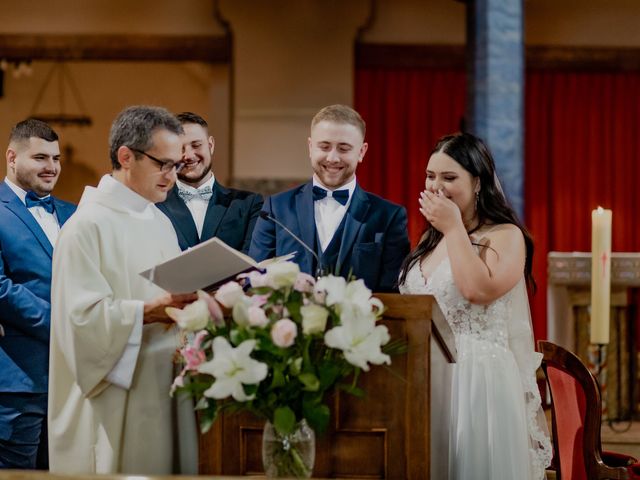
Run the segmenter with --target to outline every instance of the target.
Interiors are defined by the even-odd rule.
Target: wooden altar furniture
[[[610,419],[628,419],[635,413],[635,387],[636,355],[634,310],[638,307],[633,302],[634,295],[629,294],[629,290],[640,286],[640,253],[613,253],[611,260],[611,296],[610,341],[607,349],[606,362],[607,381],[604,386],[606,394],[606,403],[604,417]],[[580,252],[567,253],[552,252],[548,256],[548,339],[553,342],[578,355],[583,362],[588,363],[590,344],[589,332],[590,328],[590,310],[591,254]]]
[[[335,393],[331,399],[331,423],[327,433],[316,436],[316,458],[313,476],[329,478],[378,478],[410,480],[447,477],[448,439],[452,362],[456,359],[453,334],[432,297],[423,295],[377,294],[386,307],[383,322],[388,326],[392,339],[402,338],[407,341],[408,353],[392,357],[392,366],[377,366],[360,376],[360,385],[366,393],[364,398],[358,398],[342,393]],[[262,473],[261,439],[264,420],[244,414],[240,415],[224,415],[218,419],[209,433],[201,437],[200,451],[200,473],[210,475],[253,475]]]

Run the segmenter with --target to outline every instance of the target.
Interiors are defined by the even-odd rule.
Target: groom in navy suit
[[[256,224],[249,253],[257,261],[297,251],[295,259],[303,272],[314,274],[319,271],[362,279],[372,291],[395,291],[400,267],[410,248],[407,230],[407,216],[405,208],[363,190],[356,181],[356,167],[362,162],[368,146],[364,141],[365,123],[356,111],[345,105],[331,105],[320,110],[312,120],[309,143],[309,154],[314,175],[310,182],[273,196],[266,201],[262,210],[289,229],[305,243],[314,253],[305,249],[288,233],[269,218],[260,218]]]
[[[179,243],[183,251],[215,236],[219,238],[232,247],[245,253],[248,251],[254,226],[262,206],[262,196],[251,192],[224,187],[216,179],[211,168],[214,149],[214,138],[209,135],[207,122],[199,115],[189,112],[176,115],[186,133],[182,134],[184,167],[180,170],[176,184],[168,194],[166,201],[156,205],[171,221],[177,234]]]
[[[12,130],[6,155],[8,176],[0,184],[0,323],[3,327],[4,336],[0,336],[0,468],[48,468],[46,419],[47,405],[49,350],[51,266],[53,249],[60,227],[75,210],[75,206],[50,196],[61,171],[58,136],[46,123],[33,119],[28,119],[17,124]]]

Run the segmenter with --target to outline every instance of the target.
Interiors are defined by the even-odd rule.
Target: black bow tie
[[[36,207],[41,207],[45,209],[48,213],[52,214],[54,211],[54,206],[53,199],[50,195],[42,198],[37,196],[33,191],[29,191],[25,198],[25,203],[27,208]]]
[[[342,205],[346,205],[349,199],[349,191],[350,190],[346,189],[339,190],[333,191],[331,196],[338,202]],[[327,197],[328,191],[318,186],[313,186],[313,200],[315,201],[323,199]]]

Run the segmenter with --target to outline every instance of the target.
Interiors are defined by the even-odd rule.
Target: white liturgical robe
[[[49,400],[49,457],[51,473],[119,473],[144,474],[195,473],[197,468],[197,438],[191,401],[178,402],[169,396],[174,370],[172,358],[180,342],[176,328],[157,323],[142,326],[143,302],[164,293],[138,273],[181,253],[172,224],[155,206],[110,176],[104,176],[97,188],[87,187],[76,211],[60,232],[53,259]]]

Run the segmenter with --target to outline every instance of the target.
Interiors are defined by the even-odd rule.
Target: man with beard
[[[58,136],[46,123],[33,119],[27,119],[17,124],[11,132],[6,153],[7,176],[0,186],[0,322],[4,327],[4,335],[0,337],[0,468],[48,469],[46,425],[50,326],[50,296],[52,259],[53,249],[61,226],[75,210],[75,206],[51,196],[61,170]]]
[[[327,273],[361,279],[374,291],[395,291],[401,263],[409,251],[406,209],[363,190],[356,181],[356,168],[363,159],[368,147],[364,141],[366,124],[356,111],[345,105],[331,105],[317,112],[311,123],[311,135],[308,140],[309,154],[314,175],[312,181],[271,197],[265,202],[263,210],[298,236],[313,252],[301,247],[291,235],[269,218],[260,218],[256,225],[249,254],[258,261],[298,251],[295,259],[302,271],[310,274]]]
[[[261,195],[246,191],[227,188],[218,183],[211,168],[214,149],[214,138],[209,135],[207,122],[199,115],[189,112],[176,115],[184,128],[182,160],[186,163],[184,167],[178,174],[178,179],[175,186],[169,193],[165,202],[157,205],[171,221],[177,234],[180,246],[184,250],[213,237],[218,237],[230,246],[245,253],[248,251],[254,226],[263,203]]]

